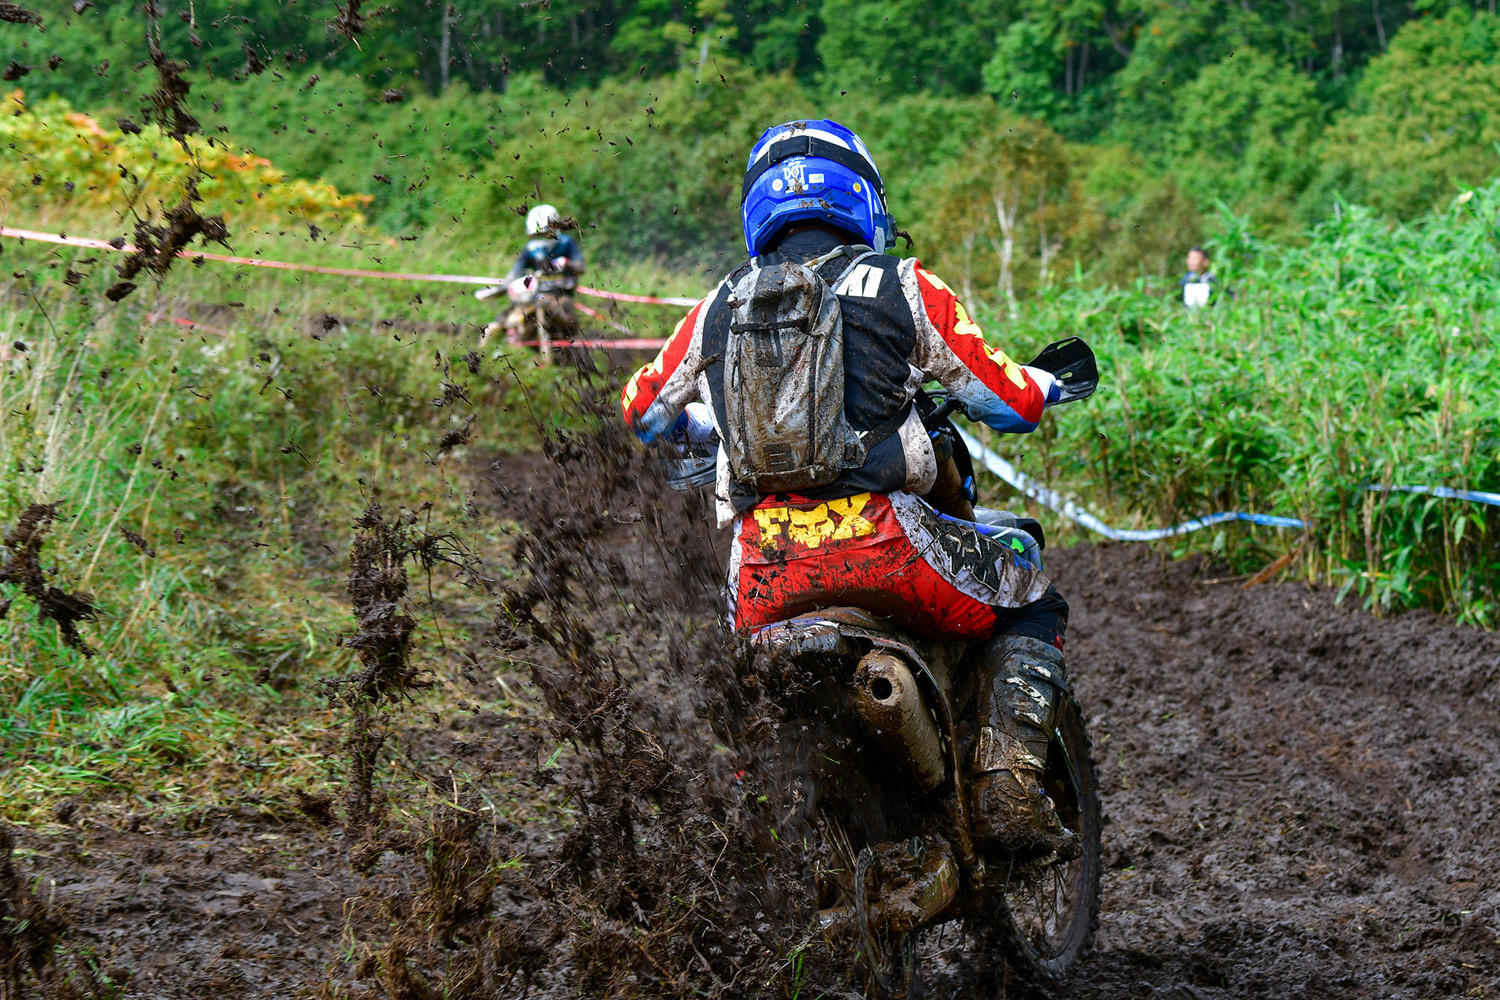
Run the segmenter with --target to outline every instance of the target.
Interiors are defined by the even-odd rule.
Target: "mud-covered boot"
[[[1064,827],[1041,782],[1058,703],[1066,687],[1066,669],[1062,652],[1046,642],[1029,637],[1003,636],[991,641],[982,652],[981,668],[993,671],[989,684],[982,684],[979,703],[979,728],[971,764],[971,812],[975,841],[982,846],[1029,854],[1055,851],[1067,856],[1078,837]]]

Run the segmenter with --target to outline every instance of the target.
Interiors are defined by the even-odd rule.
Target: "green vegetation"
[[[193,135],[178,143],[156,125],[129,126],[129,132],[108,128],[56,98],[28,108],[19,89],[6,96],[0,119],[0,140],[11,152],[0,165],[0,185],[11,193],[9,209],[15,210],[22,201],[34,216],[61,215],[92,219],[122,204],[175,204],[187,196],[190,184],[204,214],[222,215],[231,223],[259,224],[301,222],[335,229],[362,220],[359,209],[371,199],[363,195],[341,195],[327,182],[288,178],[262,157],[245,155],[222,143],[211,144]]]
[[[291,788],[314,790],[328,777],[326,755],[338,741],[316,685],[349,662],[337,638],[353,628],[344,584],[352,524],[369,501],[464,529],[467,543],[488,550],[501,543],[496,525],[471,516],[465,437],[481,439],[487,451],[537,448],[537,427],[560,421],[554,372],[528,372],[534,362],[496,347],[470,355],[485,315],[463,292],[426,306],[412,288],[369,287],[357,297],[341,279],[182,265],[163,288],[110,305],[102,294],[113,274],[86,262],[100,254],[6,240],[0,311],[0,460],[9,471],[0,487],[0,520],[8,531],[29,503],[58,503],[59,515],[39,550],[50,587],[92,594],[103,615],[79,626],[93,656],[67,646],[20,587],[1,586],[8,610],[0,625],[0,787],[0,816],[38,819],[63,797],[110,801],[113,809],[171,814],[233,801],[275,811],[291,809]],[[431,268],[436,263],[386,246],[389,265]],[[439,572],[431,595],[440,600],[467,594]],[[432,666],[449,654],[441,643],[419,648],[417,665]],[[446,620],[441,631],[448,643],[463,639]]]
[[[1175,270],[1183,247],[1212,234],[1220,202],[1273,237],[1296,240],[1342,197],[1401,220],[1418,217],[1500,170],[1496,100],[1500,20],[1487,0],[1169,3],[1156,0],[970,0],[938,9],[901,0],[865,3],[830,0],[791,9],[759,0],[593,4],[471,0],[443,5],[408,2],[301,13],[261,0],[207,0],[180,10],[159,5],[156,27],[132,4],[94,5],[75,12],[70,0],[35,3],[46,28],[0,23],[17,61],[9,75],[38,99],[52,94],[130,120],[152,115],[159,83],[145,37],[188,68],[191,111],[209,138],[226,136],[298,177],[323,178],[343,191],[371,194],[370,218],[388,232],[453,234],[458,245],[478,249],[517,229],[517,215],[541,197],[579,217],[591,251],[706,266],[738,246],[733,221],[738,169],[748,142],[766,123],[802,114],[834,114],[864,133],[887,168],[895,202],[931,263],[951,270],[986,234],[947,239],[932,219],[985,215],[968,192],[960,206],[940,204],[954,177],[983,178],[1013,135],[1034,147],[1055,193],[1079,209],[1060,221],[1051,196],[1019,209],[1011,283],[1023,292],[1076,264],[1111,282]],[[999,291],[1008,279],[998,262],[978,262],[976,280]]]
[[[1073,333],[1084,334],[1099,354],[1106,381],[1098,395],[1042,424],[1028,468],[1103,511],[1138,514],[1152,527],[1220,510],[1258,511],[1302,518],[1314,525],[1302,552],[1307,577],[1340,583],[1382,609],[1427,604],[1490,627],[1500,624],[1500,507],[1415,494],[1371,492],[1367,486],[1429,485],[1500,493],[1500,290],[1492,265],[1500,247],[1500,182],[1459,196],[1447,210],[1393,230],[1368,210],[1345,205],[1300,248],[1264,243],[1240,220],[1227,221],[1219,277],[1232,294],[1209,308],[1191,311],[1148,281],[1120,290],[1070,282],[1039,298],[1001,337],[1018,352]],[[1252,570],[1293,544],[1294,535],[1234,526],[1182,538],[1183,548],[1210,546]]]
[[[752,0],[596,5],[473,0],[444,4],[330,5],[317,17],[259,0],[202,0],[149,21],[134,4],[33,3],[46,27],[0,22],[12,85],[0,113],[0,223],[116,238],[181,203],[194,179],[201,212],[225,214],[235,254],[384,270],[492,274],[509,266],[527,206],[549,199],[580,220],[593,285],[672,294],[700,293],[739,256],[739,174],[750,142],[769,121],[826,113],[861,130],[886,169],[893,207],[920,255],[958,288],[997,343],[1019,357],[1059,337],[1082,333],[1100,353],[1107,382],[1095,400],[1057,413],[1034,438],[1001,443],[1029,469],[1111,519],[1153,525],[1223,509],[1275,511],[1313,522],[1308,539],[1236,526],[1180,539],[1181,549],[1211,547],[1247,571],[1298,545],[1297,571],[1389,608],[1429,605],[1491,627],[1500,623],[1500,510],[1366,486],[1416,484],[1500,491],[1500,362],[1495,348],[1498,173],[1500,20],[1488,4],[1364,0],[1303,5],[1126,0],[971,0],[948,6],[822,0],[804,10]],[[82,627],[95,656],[70,648],[14,586],[0,636],[0,816],[36,821],[63,796],[169,811],[236,799],[276,811],[323,778],[335,734],[310,682],[347,666],[344,576],[351,524],[371,499],[457,530],[475,551],[504,546],[503,530],[472,514],[472,457],[439,444],[471,433],[480,450],[535,450],[538,428],[563,420],[558,375],[499,347],[471,354],[488,311],[463,288],[179,264],[162,281],[107,304],[114,254],[0,242],[0,378],[0,524],[12,525],[30,503],[60,504],[41,554],[54,586],[93,593],[105,615]],[[1226,295],[1211,309],[1185,312],[1170,281],[1186,245],[1209,242]],[[172,139],[148,38],[186,66],[198,132]],[[641,336],[664,335],[675,314],[646,306],[611,313]],[[439,642],[419,647],[419,666],[450,667]],[[431,597],[458,603],[463,592],[438,575]]]

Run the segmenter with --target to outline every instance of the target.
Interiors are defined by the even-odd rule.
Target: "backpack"
[[[730,279],[730,319],[723,366],[723,394],[727,427],[726,444],[731,477],[743,488],[762,494],[793,492],[831,484],[847,470],[863,466],[869,449],[905,422],[905,409],[894,419],[861,434],[850,426],[844,410],[844,345],[842,311],[834,288],[850,268],[875,252],[866,247],[845,246],[806,263],[783,261],[762,267],[756,259]]]

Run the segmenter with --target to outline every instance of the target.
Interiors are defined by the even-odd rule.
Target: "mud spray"
[[[840,996],[851,982],[849,953],[827,949],[815,933],[812,869],[820,852],[800,824],[804,792],[785,763],[783,679],[755,664],[718,629],[720,570],[704,499],[667,490],[654,463],[620,425],[614,407],[621,373],[600,371],[588,358],[575,356],[574,409],[588,431],[549,434],[543,458],[495,462],[481,507],[504,513],[510,543],[494,575],[507,581],[486,596],[496,610],[474,665],[522,664],[544,709],[524,739],[534,767],[502,779],[448,757],[405,719],[410,697],[431,681],[411,665],[416,619],[408,608],[408,568],[447,562],[483,590],[487,580],[453,535],[418,530],[415,515],[390,517],[372,505],[358,521],[351,551],[349,590],[359,629],[343,641],[358,654],[359,668],[329,686],[335,704],[344,711],[344,832],[352,865],[373,879],[401,859],[420,874],[362,897],[363,925],[385,931],[366,940],[353,978],[395,998],[450,996],[782,996],[812,989]],[[425,776],[434,806],[421,820],[393,819],[380,796],[382,770],[395,766]],[[489,804],[517,798],[553,805],[519,824],[497,819]]]
[[[5,537],[6,560],[0,567],[0,582],[18,587],[36,606],[39,619],[55,621],[60,637],[65,644],[86,656],[95,653],[78,630],[78,623],[95,620],[101,613],[90,594],[70,591],[49,584],[40,560],[44,537],[59,513],[58,504],[33,504],[27,507]],[[0,619],[8,614],[14,599],[13,594],[0,598]]]

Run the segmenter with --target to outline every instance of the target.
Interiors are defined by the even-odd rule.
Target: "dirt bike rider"
[[[642,438],[720,436],[716,494],[720,526],[734,526],[727,590],[731,625],[742,632],[829,605],[859,606],[916,633],[983,643],[978,660],[993,677],[979,685],[979,732],[970,754],[976,839],[1018,850],[1058,848],[1067,835],[1039,781],[1059,700],[1068,683],[1062,651],[1068,606],[1035,561],[965,521],[942,516],[920,498],[932,489],[940,471],[931,440],[912,403],[920,385],[934,379],[975,418],[1002,432],[1029,433],[1059,390],[1050,372],[1024,367],[988,345],[953,291],[915,259],[890,256],[895,230],[875,163],[857,134],[828,119],[777,124],[763,133],[750,152],[742,193],[742,222],[750,259],[682,319],[656,359],[636,373],[621,393],[625,421]],[[752,327],[757,269],[803,261],[835,291],[842,324],[843,416],[859,441],[854,463],[806,488],[777,490],[746,485],[754,441],[767,429],[744,426],[745,414],[757,412],[753,364],[731,373],[736,337]],[[765,395],[796,373],[776,372],[760,388]],[[757,328],[785,327],[785,307]]]
[[[554,205],[544,203],[534,206],[526,216],[526,229],[529,238],[506,277],[497,285],[477,293],[479,298],[491,298],[508,292],[516,304],[503,317],[485,327],[484,340],[502,328],[509,343],[521,342],[529,310],[535,310],[547,325],[550,336],[569,336],[577,329],[576,309],[573,300],[578,277],[584,270],[583,255],[575,239],[561,230],[562,218]]]

